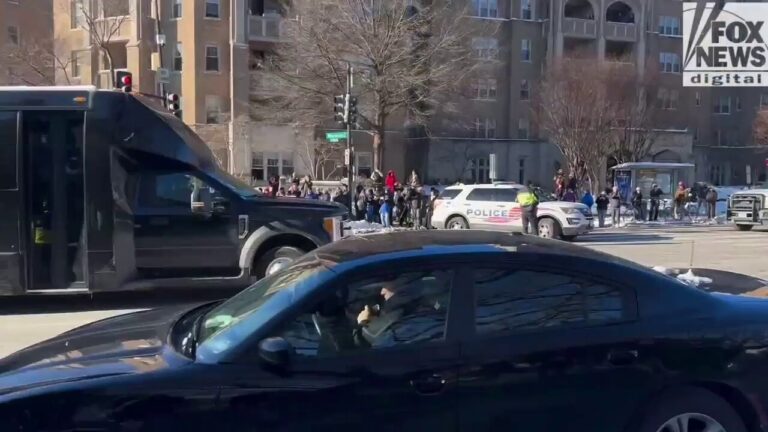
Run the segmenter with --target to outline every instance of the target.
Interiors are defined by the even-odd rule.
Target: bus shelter
[[[612,167],[613,177],[613,186],[618,187],[623,197],[629,197],[635,188],[639,186],[644,196],[649,196],[650,190],[653,184],[657,184],[662,190],[665,195],[672,195],[676,189],[678,182],[683,181],[687,186],[691,184],[693,180],[695,165],[690,163],[637,162],[620,164]]]

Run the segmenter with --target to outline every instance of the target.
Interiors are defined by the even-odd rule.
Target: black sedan
[[[0,360],[0,431],[149,431],[153,430],[284,431],[532,431],[739,432],[768,430],[768,302],[744,297],[708,293],[627,261],[568,244],[521,235],[468,231],[432,231],[380,234],[343,240],[314,251],[288,268],[266,278],[227,301],[178,310],[154,310],[125,315],[89,324]]]

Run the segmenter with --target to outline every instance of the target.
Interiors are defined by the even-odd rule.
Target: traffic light
[[[178,116],[180,111],[180,98],[177,94],[173,93],[169,93],[167,96],[167,107],[170,112],[174,115]]]
[[[357,122],[357,113],[358,115],[357,106],[358,102],[357,97],[349,96],[348,105],[347,103],[348,108],[348,112],[347,119],[348,123],[354,126]]]
[[[132,91],[132,73],[127,71],[115,71],[115,86],[120,89],[124,92],[128,93]]]
[[[344,95],[334,96],[334,121],[341,123],[346,123],[348,118],[348,108],[346,98]]]

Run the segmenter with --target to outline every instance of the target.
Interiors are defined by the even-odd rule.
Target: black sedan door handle
[[[429,376],[411,380],[410,383],[412,387],[418,394],[426,396],[429,395],[434,395],[442,393],[446,387],[447,381],[442,376],[435,374]]]
[[[624,366],[632,364],[637,360],[638,356],[638,352],[635,350],[628,350],[618,349],[609,351],[607,358],[609,363],[615,366]]]

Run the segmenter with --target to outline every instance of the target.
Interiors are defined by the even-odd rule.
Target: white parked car
[[[500,231],[522,231],[522,208],[516,201],[518,191],[528,189],[520,184],[504,183],[503,184],[461,185],[447,187],[440,194],[435,204],[435,208],[431,223],[434,228],[443,229],[482,229]],[[550,201],[540,198],[537,216],[540,237],[572,240],[579,236],[587,233],[594,227],[592,211],[584,204],[559,201]]]

